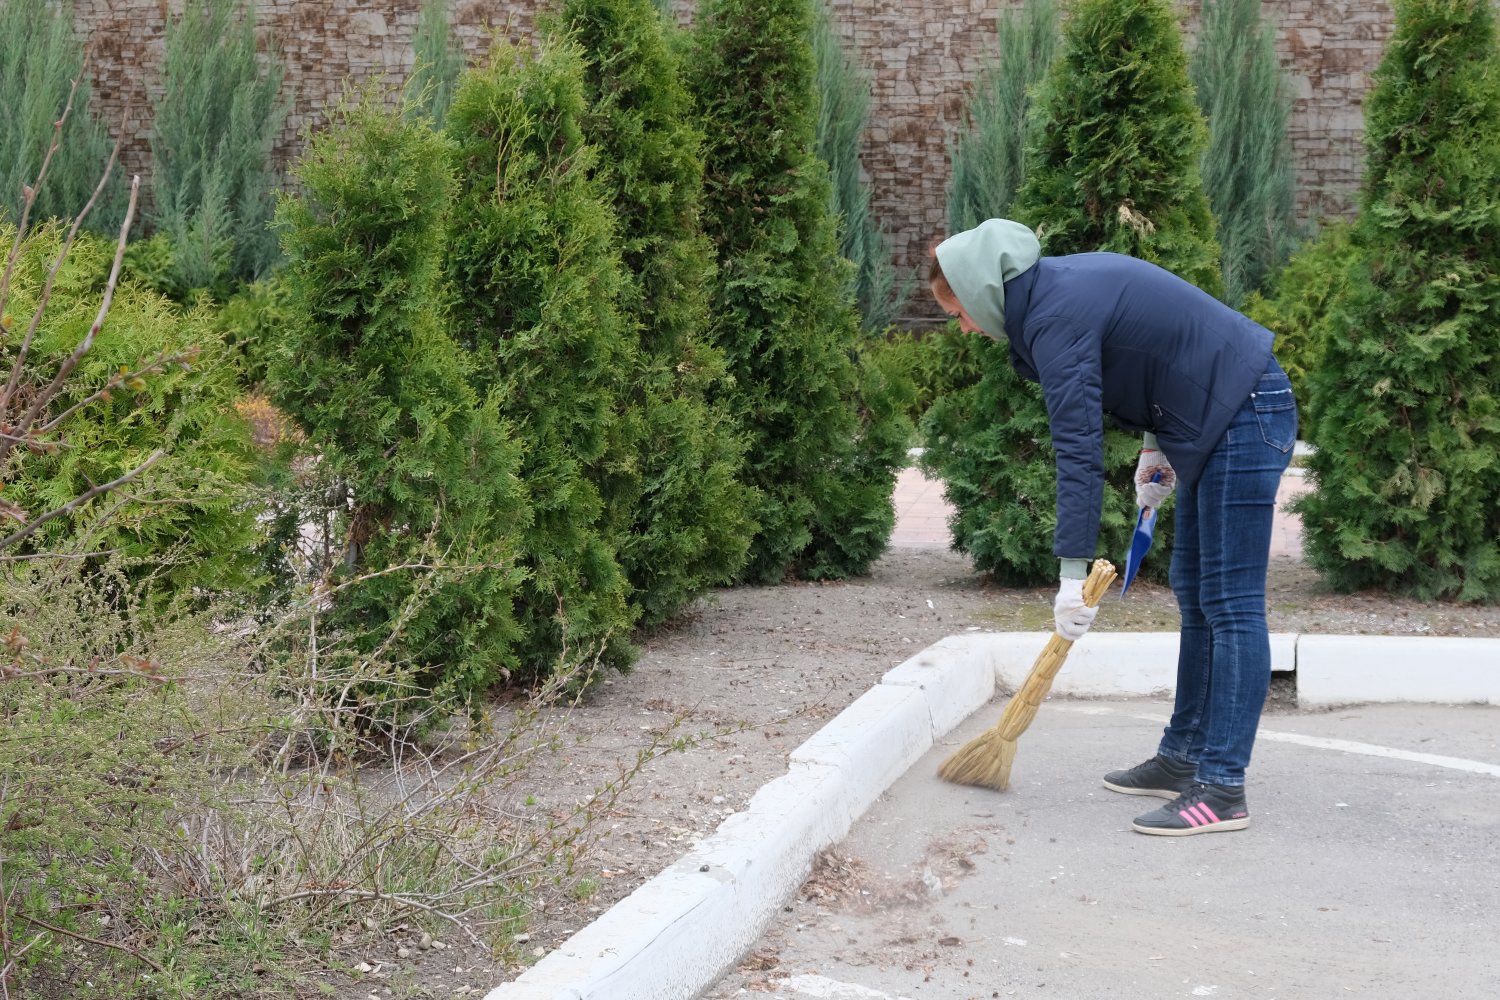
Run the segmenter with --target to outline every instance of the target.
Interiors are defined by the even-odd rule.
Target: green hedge
[[[331,128],[316,135],[295,172],[304,194],[283,202],[279,214],[294,318],[270,366],[268,382],[275,402],[297,420],[316,452],[314,474],[327,494],[331,564],[318,567],[333,591],[327,629],[402,669],[383,692],[381,712],[401,712],[408,681],[418,685],[410,703],[419,706],[430,692],[465,700],[511,674],[518,664],[518,627],[511,610],[523,575],[518,543],[531,515],[517,473],[520,450],[491,401],[470,388],[470,364],[444,328],[440,261],[452,191],[449,148],[427,125],[385,108],[377,94],[339,108]]]
[[[1309,403],[1319,447],[1310,464],[1315,489],[1299,500],[1307,559],[1338,589],[1380,588],[1427,598],[1495,601],[1500,591],[1500,401],[1494,374],[1500,358],[1500,97],[1499,55],[1492,9],[1486,0],[1399,0],[1393,34],[1366,104],[1366,181],[1351,241],[1358,253],[1348,281],[1328,307],[1328,335],[1319,365],[1308,373]]]
[[[741,579],[768,584],[791,574],[825,577],[865,573],[885,547],[894,519],[890,498],[908,439],[902,407],[864,394],[906,391],[879,372],[864,371],[859,320],[850,291],[852,265],[839,255],[836,220],[830,210],[827,168],[814,154],[816,119],[810,0],[713,0],[700,9],[691,77],[706,138],[704,227],[715,243],[720,276],[711,302],[715,342],[726,355],[733,380],[716,401],[732,414],[749,447],[742,477],[760,492],[754,518],[761,524]]]

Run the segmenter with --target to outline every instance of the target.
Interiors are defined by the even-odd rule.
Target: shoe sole
[[[1188,836],[1207,833],[1238,830],[1247,828],[1250,822],[1248,816],[1194,827],[1174,828],[1144,826],[1137,823],[1132,823],[1132,828],[1137,832],[1150,835],[1167,836]]]
[[[1186,788],[1176,790],[1129,787],[1112,783],[1104,779],[1104,786],[1113,791],[1129,795],[1150,796],[1171,800],[1177,798]]]

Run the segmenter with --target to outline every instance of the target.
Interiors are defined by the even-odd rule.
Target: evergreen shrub
[[[634,422],[625,437],[640,449],[628,475],[610,475],[603,489],[620,542],[618,557],[630,583],[640,626],[650,627],[671,618],[708,587],[729,583],[743,564],[755,526],[748,516],[755,496],[736,476],[744,450],[727,415],[709,404],[708,396],[727,377],[723,355],[708,343],[708,298],[714,273],[713,248],[699,224],[703,185],[702,138],[696,129],[678,50],[669,39],[681,30],[663,19],[652,0],[567,0],[559,24],[581,47],[585,60],[585,135],[600,149],[602,192],[614,210],[623,265],[619,307],[626,335],[639,344],[622,416]]]
[[[1292,112],[1293,91],[1275,51],[1275,27],[1261,19],[1259,0],[1206,0],[1190,71],[1198,104],[1209,125],[1209,142],[1202,161],[1203,181],[1216,219],[1226,302],[1237,308],[1283,264],[1299,239],[1295,210],[1295,182],[1288,128]]]
[[[890,329],[885,337],[871,344],[872,353],[882,357],[881,365],[891,364],[906,372],[913,383],[906,415],[913,427],[918,427],[931,405],[941,397],[977,382],[983,372],[981,357],[983,339],[962,333],[956,324],[948,324],[942,327],[926,330]]]
[[[465,65],[463,52],[451,30],[447,0],[424,0],[413,42],[414,67],[407,86],[406,106],[410,112],[422,114],[437,127],[442,127],[456,85]]]
[[[628,393],[640,361],[618,304],[626,285],[609,194],[598,175],[598,154],[580,130],[587,113],[584,59],[576,45],[551,39],[535,54],[501,42],[493,48],[488,64],[465,72],[445,121],[459,190],[444,242],[456,337],[475,362],[471,376],[480,395],[494,399],[524,448],[520,473],[528,485],[535,515],[521,535],[528,576],[516,608],[525,638],[520,667],[528,677],[546,676],[565,658],[599,656],[606,665],[622,667],[631,663],[629,584],[617,558],[625,528],[611,517],[613,497],[604,495],[605,485],[631,499],[641,495],[638,432],[643,423]]]
[[[275,235],[270,228],[278,182],[271,160],[273,143],[283,124],[289,106],[279,96],[285,68],[274,46],[259,54],[254,4],[239,0],[214,0],[207,4],[188,4],[166,29],[162,93],[153,103],[152,160],[153,223],[171,239],[170,277],[178,297],[200,287],[225,298],[238,283],[264,276],[280,258]]]
[[[1198,166],[1207,138],[1206,125],[1193,100],[1182,34],[1169,0],[1080,0],[1064,27],[1064,45],[1046,80],[1030,135],[1025,179],[1011,214],[1038,231],[1045,253],[1053,255],[1095,251],[1121,252],[1159,264],[1218,297],[1223,291],[1213,218]]]
[[[1359,254],[1348,290],[1329,308],[1329,333],[1319,367],[1309,372],[1309,400],[1319,444],[1310,464],[1315,489],[1299,499],[1307,559],[1338,589],[1378,588],[1422,597],[1494,602],[1500,595],[1500,403],[1494,376],[1500,355],[1500,76],[1493,10],[1487,0],[1397,0],[1394,31],[1366,102],[1366,179],[1351,239]]]
[[[898,281],[889,240],[871,206],[872,191],[865,177],[861,151],[868,127],[872,77],[848,52],[838,34],[828,0],[816,0],[811,42],[814,54],[818,112],[815,148],[820,159],[829,167],[831,209],[840,223],[840,253],[854,264],[854,299],[860,312],[863,329],[868,333],[882,333],[893,323],[910,291]]]
[[[1010,216],[1035,228],[1048,255],[1110,250],[1151,260],[1217,295],[1223,291],[1212,219],[1197,167],[1207,132],[1193,100],[1181,34],[1171,4],[1163,0],[1081,0],[1064,27],[1063,46],[1034,105],[1023,181]],[[924,424],[924,467],[943,480],[956,509],[954,546],[975,556],[977,566],[1008,582],[1043,582],[1054,578],[1055,467],[1041,389],[1015,374],[1004,346],[985,346],[981,381],[935,403]],[[1135,514],[1133,474],[1140,438],[1111,430],[1106,433],[1104,490],[1098,555],[1124,564]],[[1157,543],[1142,572],[1163,580],[1171,544],[1170,517],[1158,522]]]
[[[55,137],[58,145],[32,210],[31,223],[51,218],[70,219],[87,204],[104,173],[112,148],[104,127],[90,111],[90,90],[82,44],[75,39],[72,3],[43,0],[8,0],[0,6],[0,119],[0,216],[17,225],[24,205],[23,187],[35,183]],[[125,191],[117,172],[106,185],[84,224],[93,231],[111,235],[117,232],[125,211]],[[59,135],[54,126],[67,109],[67,119]],[[78,88],[68,103],[74,80]]]
[[[1024,177],[1026,131],[1032,118],[1032,100],[1052,61],[1060,35],[1060,18],[1057,0],[1027,0],[1022,9],[1005,12],[998,21],[997,50],[979,71],[962,113],[961,122],[948,147],[951,168],[947,196],[947,215],[950,234],[968,230],[991,218],[1006,218]],[[897,351],[908,358],[919,382],[914,422],[920,427],[931,405],[952,394],[972,389],[984,374],[990,354],[981,339],[962,333],[956,324],[950,323],[921,337],[893,335]],[[927,429],[937,435],[956,429],[954,405],[969,406],[967,402],[950,401]],[[957,545],[962,551],[976,551],[967,543],[974,531],[960,519],[955,525]],[[975,554],[978,566],[1000,568],[993,554]],[[924,465],[931,473],[940,474],[935,462],[944,454],[941,447]]]
[[[518,475],[519,449],[489,398],[474,393],[465,356],[446,331],[440,286],[442,246],[453,190],[448,147],[424,121],[387,108],[377,93],[339,107],[330,129],[314,135],[295,172],[303,194],[283,200],[278,214],[294,316],[270,365],[268,383],[273,401],[299,424],[316,455],[315,472],[327,498],[325,510],[302,515],[300,522],[314,524],[322,513],[326,555],[313,574],[332,601],[324,626],[344,641],[400,668],[402,673],[368,693],[387,702],[371,710],[391,714],[420,704],[420,698],[391,707],[416,689],[444,699],[466,700],[512,674],[518,658],[518,624],[511,610],[523,575],[517,544],[530,516]]]
[[[1050,68],[1061,30],[1058,0],[1027,0],[1020,11],[1008,11],[999,18],[997,51],[980,70],[963,108],[960,127],[949,143],[950,173],[947,202],[949,233],[964,232],[991,218],[1005,218],[1024,178],[1026,133],[1034,93]]]
[[[1276,334],[1275,354],[1290,379],[1297,399],[1303,404],[1298,437],[1315,442],[1317,437],[1310,412],[1305,408],[1310,374],[1323,366],[1323,355],[1329,334],[1330,308],[1348,294],[1357,257],[1351,243],[1351,225],[1342,219],[1327,223],[1317,236],[1303,243],[1294,255],[1274,275],[1265,294],[1252,291],[1243,306],[1245,314]]]
[[[126,283],[115,292],[106,321],[54,403],[55,412],[81,407],[61,428],[56,448],[16,449],[5,472],[4,501],[35,515],[62,507],[97,485],[118,479],[160,449],[166,456],[128,487],[47,522],[22,545],[21,552],[109,553],[134,574],[155,576],[157,594],[244,588],[252,582],[255,564],[252,550],[258,539],[251,490],[257,467],[246,427],[233,410],[238,386],[236,367],[218,334],[211,309],[182,310],[153,292]],[[22,397],[49,383],[95,322],[114,247],[83,233],[61,267],[22,373]],[[47,274],[64,242],[60,223],[34,230],[24,239],[6,305],[8,315],[29,318],[43,294]],[[20,336],[0,342],[0,364],[12,368]],[[14,232],[0,227],[0,245],[10,245]]]
[[[733,381],[718,402],[732,413],[749,445],[743,477],[761,492],[755,516],[760,525],[742,580],[763,583],[778,582],[790,572],[825,577],[864,573],[883,549],[894,517],[890,499],[897,471],[906,463],[905,433],[885,426],[885,421],[904,422],[900,409],[860,395],[862,391],[885,391],[890,382],[862,372],[859,319],[850,295],[850,266],[839,254],[826,167],[815,155],[816,107],[810,0],[712,0],[700,9],[691,78],[706,136],[704,228],[714,241],[720,273],[712,301],[713,335],[728,359]]]
[[[260,386],[266,381],[268,364],[279,350],[279,340],[298,316],[292,306],[289,282],[279,271],[255,282],[240,285],[224,303],[216,318],[216,323],[239,368],[241,383],[252,388]]]

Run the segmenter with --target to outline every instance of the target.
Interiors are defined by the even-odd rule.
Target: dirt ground
[[[640,768],[597,829],[598,840],[582,859],[581,890],[550,902],[499,955],[467,943],[455,932],[425,946],[415,932],[363,935],[338,952],[340,960],[370,969],[351,980],[335,975],[326,979],[342,998],[481,996],[514,976],[712,832],[724,817],[742,808],[761,785],[785,772],[788,754],[895,665],[941,638],[968,630],[1038,630],[1050,628],[1052,589],[1002,589],[972,570],[965,556],[936,548],[893,548],[867,578],[847,582],[724,590],[704,599],[676,625],[647,640],[633,673],[608,677],[573,715],[568,745],[534,767],[520,787],[534,816],[557,815],[630,768],[654,736],[687,737],[687,747],[657,756]],[[1322,591],[1315,573],[1293,558],[1274,559],[1267,594],[1273,632],[1479,636],[1500,636],[1500,608],[1426,604],[1371,594],[1335,595]],[[1176,624],[1175,602],[1168,588],[1137,582],[1128,599],[1108,598],[1093,628],[1120,631],[1169,630]],[[1287,690],[1273,690],[1272,698],[1288,699]]]

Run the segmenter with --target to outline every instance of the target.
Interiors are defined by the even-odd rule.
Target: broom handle
[[[1054,632],[1035,662],[1026,680],[1008,704],[998,725],[1001,738],[1014,741],[1026,729],[1066,658],[1074,641],[1065,639]],[[1115,568],[1109,561],[1100,559],[1094,562],[1083,589],[1083,598],[1086,606],[1096,607],[1117,577]]]

